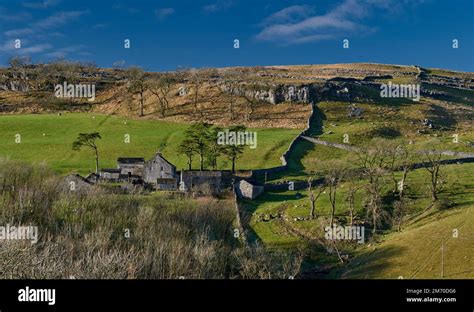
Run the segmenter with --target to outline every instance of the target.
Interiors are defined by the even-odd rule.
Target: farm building
[[[121,170],[119,169],[102,169],[100,172],[100,179],[110,181],[115,181],[113,182],[119,181],[120,177]]]
[[[120,157],[122,158],[118,158],[117,162],[118,166],[118,169],[120,169],[120,174],[122,175],[126,175],[130,177],[136,176],[138,177],[142,177],[144,172],[144,167],[145,163],[144,158],[128,158]]]
[[[180,177],[179,190],[185,192],[193,192],[210,195],[213,194],[217,194],[221,192],[223,188],[222,171],[204,171],[184,170],[180,172]]]
[[[155,189],[162,190],[177,190],[177,178],[176,167],[164,158],[161,153],[157,152],[155,157],[150,160],[145,162],[143,180],[147,183],[154,185]]]
[[[162,190],[177,191],[194,193],[198,194],[213,195],[219,194],[222,190],[231,186],[234,179],[234,173],[229,171],[207,170],[185,170],[177,171],[176,166],[170,162],[158,151],[154,157],[147,161],[143,158],[133,158],[121,157],[117,159],[117,168],[107,169],[102,169],[99,176],[94,174],[95,180],[89,179],[90,183],[103,182],[112,182],[140,184],[155,190]],[[252,172],[245,172],[246,176]]]

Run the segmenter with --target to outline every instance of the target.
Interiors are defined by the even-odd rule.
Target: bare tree
[[[384,215],[382,210],[381,193],[382,180],[387,166],[387,153],[383,143],[379,140],[374,140],[367,148],[356,151],[358,159],[358,164],[362,171],[363,176],[368,180],[366,187],[368,198],[367,204],[368,208],[368,213],[372,218],[372,227],[373,225],[372,233],[375,234],[378,226],[383,218]]]
[[[413,165],[413,153],[405,146],[401,146],[398,148],[399,162],[399,169],[401,170],[402,174],[401,178],[398,184],[398,188],[399,196],[400,200],[402,200],[405,194],[405,188],[407,176],[410,170],[412,169]]]
[[[441,185],[440,181],[441,179],[441,168],[442,152],[437,150],[426,150],[421,153],[423,153],[423,157],[425,164],[424,168],[429,172],[430,176],[430,182],[429,187],[431,195],[432,202],[438,201],[438,196]]]
[[[390,171],[394,189],[393,190],[394,194],[398,192],[400,198],[404,195],[403,193],[407,176],[409,171],[410,171],[413,163],[413,159],[411,151],[407,147],[406,145],[397,145],[387,142],[380,145],[384,148],[387,155],[387,166]],[[401,171],[402,175],[400,181],[397,177],[397,172]]]
[[[406,207],[407,205],[406,200],[403,196],[400,200],[395,201],[393,205],[394,207],[394,214],[393,218],[395,222],[397,227],[397,231],[400,232],[401,230],[402,225],[405,218],[406,212]]]
[[[166,73],[160,75],[158,79],[150,81],[149,85],[149,89],[151,93],[155,95],[158,99],[160,113],[161,117],[165,117],[166,112],[169,108],[169,96],[173,85],[176,81],[172,74]]]
[[[333,227],[336,208],[336,201],[337,191],[343,178],[347,171],[346,168],[345,163],[339,160],[331,160],[333,161],[328,161],[322,164],[323,166],[323,170],[326,172],[325,177],[325,184],[328,191],[329,200],[331,205],[331,212],[330,225]]]
[[[193,69],[189,70],[189,80],[191,84],[192,88],[192,102],[194,109],[195,114],[199,113],[202,117],[203,116],[203,112],[201,111],[199,107],[200,99],[200,90],[202,87],[204,81],[204,77],[202,76],[202,72],[201,72],[197,69]]]
[[[130,67],[127,71],[126,75],[129,80],[129,84],[128,87],[129,91],[133,94],[139,95],[140,111],[140,117],[144,116],[144,94],[147,88],[145,81],[145,73],[141,68],[137,67]]]
[[[315,192],[313,188],[312,187],[312,179],[310,176],[308,179],[308,191],[310,203],[310,218],[313,219],[315,218],[315,214],[316,208],[315,203],[325,189],[324,185],[319,186]]]
[[[346,198],[347,203],[348,201],[348,210],[349,214],[350,226],[353,226],[355,215],[356,217],[355,204],[355,197],[357,192],[361,189],[362,189],[362,186],[357,186],[353,181],[349,182],[348,181],[349,185],[348,192]]]

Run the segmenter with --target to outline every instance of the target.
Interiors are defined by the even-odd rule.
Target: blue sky
[[[10,55],[29,55],[33,60],[46,62],[61,57],[73,60],[92,61],[103,67],[110,67],[114,64],[136,65],[152,71],[172,70],[178,67],[209,67],[302,64],[314,64],[364,62],[416,65],[474,72],[474,0],[314,0],[310,1],[276,0],[189,0],[129,1],[107,0],[26,0],[14,1],[0,0],[0,64],[5,65]],[[21,49],[14,49],[14,39],[21,39]],[[131,39],[131,49],[124,49],[124,39]],[[452,39],[459,39],[459,49],[452,49]],[[234,39],[240,39],[240,49],[234,49]],[[343,39],[349,39],[349,49],[343,49]]]

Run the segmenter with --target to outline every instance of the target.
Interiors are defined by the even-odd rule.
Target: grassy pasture
[[[187,167],[186,157],[177,153],[177,148],[183,138],[184,132],[189,124],[146,120],[127,119],[119,117],[87,113],[67,113],[61,115],[51,114],[5,115],[0,117],[0,157],[31,162],[46,162],[54,169],[61,173],[77,172],[86,173],[94,170],[94,161],[92,151],[85,149],[78,152],[72,150],[71,145],[79,133],[98,131],[103,138],[98,141],[100,160],[100,167],[105,168],[115,168],[117,157],[140,157],[151,158],[159,149],[178,169]],[[295,129],[248,129],[257,132],[257,149],[246,148],[241,158],[237,160],[237,169],[248,169],[270,167],[280,165],[280,157],[288,147],[290,142],[300,131]],[[228,160],[221,158],[218,163],[220,168],[229,169],[231,164]],[[15,134],[21,135],[21,143],[15,143]],[[130,136],[130,143],[125,143],[126,134]],[[198,166],[197,157],[193,166]]]

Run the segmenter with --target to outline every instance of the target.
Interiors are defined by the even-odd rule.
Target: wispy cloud
[[[155,10],[155,15],[156,15],[158,19],[163,20],[170,16],[170,15],[174,14],[175,10],[174,8],[161,8],[163,9],[159,9]]]
[[[66,12],[59,12],[39,21],[35,22],[31,26],[22,28],[8,30],[4,32],[4,35],[8,37],[19,37],[36,34],[41,35],[42,31],[54,28],[65,24],[77,18],[86,13],[85,11],[68,11]]]
[[[11,22],[23,22],[32,18],[31,14],[27,12],[19,12],[11,13],[2,8],[0,8],[0,20]]]
[[[50,52],[44,54],[44,57],[49,58],[55,59],[60,58],[66,58],[68,55],[73,54],[87,54],[88,56],[88,53],[82,50],[86,47],[83,45],[77,45],[75,46],[71,46],[58,49],[54,51]]]
[[[263,20],[260,24],[262,30],[257,34],[256,38],[263,41],[269,41],[278,42],[282,44],[296,44],[330,39],[350,35],[356,32],[363,33],[374,31],[374,28],[366,24],[366,21],[373,15],[375,11],[391,11],[400,6],[405,4],[407,0],[344,0],[332,9],[322,14],[315,14],[315,8],[307,5],[296,5],[285,8],[271,15]]]
[[[304,18],[310,15],[314,12],[314,8],[308,5],[294,5],[283,9],[269,16],[262,21],[261,25],[265,26],[266,25],[271,25],[277,21],[280,23],[290,23],[297,22],[299,19]]]
[[[9,55],[17,54],[18,55],[27,55],[38,54],[44,57],[50,58],[65,57],[69,54],[87,53],[83,51],[84,46],[74,46],[62,48],[57,48],[53,50],[53,45],[47,42],[53,38],[62,36],[63,34],[56,29],[79,18],[89,12],[85,11],[64,11],[62,12],[58,12],[45,18],[34,21],[21,28],[7,30],[3,33],[7,39],[7,43],[0,47],[0,51],[4,52]],[[15,50],[14,43],[14,39],[21,39],[21,48]]]
[[[34,33],[33,29],[29,28],[22,28],[18,29],[14,29],[10,30],[4,32],[4,35],[8,37],[21,37],[27,35],[33,34]]]
[[[85,14],[87,12],[83,11],[69,11],[67,12],[59,12],[48,17],[36,23],[35,26],[44,29],[59,26],[61,26]]]
[[[232,0],[217,0],[217,2],[203,6],[203,10],[207,13],[214,13],[220,11],[225,10],[229,8],[234,4]]]
[[[102,29],[107,28],[108,25],[107,24],[99,23],[92,26],[94,29]]]
[[[131,14],[135,14],[140,13],[140,10],[136,8],[130,7],[125,6],[119,3],[116,3],[112,5],[112,9],[117,10],[119,10],[127,12]]]
[[[45,0],[41,1],[29,1],[23,2],[21,3],[23,7],[31,9],[46,9],[54,6],[61,2],[61,0]]]
[[[26,47],[23,47],[19,49],[16,49],[13,41],[9,41],[11,42],[7,42],[1,46],[0,47],[0,51],[7,53],[13,53],[21,55],[25,55],[42,53],[51,49],[53,45],[49,44],[39,44]]]

